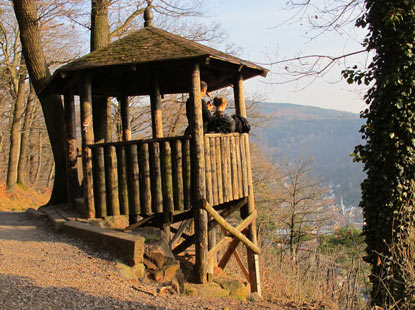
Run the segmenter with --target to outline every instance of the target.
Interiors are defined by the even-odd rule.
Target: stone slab
[[[55,212],[56,213],[48,213],[47,215],[51,224],[52,228],[54,232],[58,232],[62,231],[64,224],[67,222],[62,216]]]
[[[97,246],[110,252],[119,258],[124,260],[129,266],[134,266],[143,262],[144,248],[144,238],[133,234],[115,231],[90,225],[85,223],[74,221],[64,223],[63,232],[83,239],[95,244]]]

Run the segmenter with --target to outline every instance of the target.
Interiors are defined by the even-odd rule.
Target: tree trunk
[[[40,91],[47,83],[50,77],[50,73],[41,47],[41,41],[40,34],[37,22],[37,16],[35,4],[35,0],[13,0],[15,14],[18,22],[21,35],[22,49],[30,79],[41,104],[53,154],[55,163],[55,177],[54,184],[50,200],[47,204],[54,204],[62,202],[66,202],[66,160],[65,143],[66,139],[63,106],[60,96],[56,95],[42,95]]]
[[[91,25],[90,48],[91,52],[99,48],[107,46],[110,42],[109,35],[108,10],[109,0],[91,0]],[[111,133],[110,129],[111,115],[110,100],[105,97],[93,97],[93,121],[95,142],[100,143],[105,141],[109,142],[111,139]]]
[[[17,168],[19,155],[20,137],[19,133],[20,129],[22,113],[24,109],[25,89],[26,70],[24,68],[24,62],[22,58],[20,65],[19,74],[19,80],[18,85],[17,96],[14,109],[10,137],[10,148],[8,164],[7,177],[6,185],[8,190],[13,191],[15,185],[17,181]]]
[[[51,184],[53,176],[54,166],[55,168],[55,164],[56,163],[52,162],[50,170],[48,175],[47,186],[45,187],[49,188]]]
[[[39,133],[38,150],[38,154],[37,167],[35,175],[33,181],[33,185],[37,186],[38,182],[41,169],[42,159],[42,139],[43,141],[42,135],[40,130],[39,129]]]
[[[24,122],[22,131],[21,136],[20,155],[18,165],[17,183],[24,185],[25,183],[26,174],[27,158],[28,144],[29,130],[31,126],[32,120],[32,115],[34,103],[34,90],[32,86],[30,86],[30,93],[28,97],[26,106]]]

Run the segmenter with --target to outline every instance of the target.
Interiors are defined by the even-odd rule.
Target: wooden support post
[[[170,226],[173,220],[174,205],[173,194],[172,164],[171,161],[171,149],[170,145],[168,141],[163,141],[160,145],[161,173],[162,179],[163,208],[163,229],[166,235],[167,240],[170,241]]]
[[[104,155],[104,151],[103,147],[95,147],[92,151],[93,156],[94,160],[93,175],[95,199],[96,217],[106,217],[107,215],[106,191],[105,172]]]
[[[163,211],[162,198],[163,200],[162,193],[161,173],[160,168],[160,151],[158,142],[150,142],[149,145],[150,175],[151,173],[151,184],[152,206],[152,211],[155,213],[162,213]]]
[[[190,141],[187,139],[182,141],[182,157],[183,163],[182,167],[183,173],[183,183],[184,205],[184,209],[186,210],[190,210],[191,208],[191,200],[190,196],[191,190],[191,170],[190,149]]]
[[[142,143],[138,145],[139,172],[140,170],[140,187],[141,209],[141,214],[146,215],[152,215],[152,207],[151,186],[150,173],[149,152],[149,148],[147,143]]]
[[[172,162],[173,183],[174,199],[174,210],[178,210],[180,211],[184,210],[184,198],[183,177],[182,160],[183,162],[182,155],[182,145],[180,140],[175,140],[171,142]]]
[[[119,192],[119,196],[120,214],[125,215],[129,215],[129,208],[128,191],[127,178],[126,155],[125,146],[121,145],[116,146],[117,160],[117,164]]]
[[[119,98],[119,102],[121,110],[121,117],[122,129],[123,141],[127,141],[131,140],[130,118],[129,112],[128,97],[129,96],[121,96],[123,97]]]
[[[162,116],[161,105],[161,98],[160,91],[159,82],[157,77],[155,77],[152,91],[150,95],[151,107],[152,124],[152,128],[153,138],[162,138],[163,136]]]
[[[234,77],[233,87],[234,93],[235,110],[236,114],[246,117],[246,109],[244,92],[243,81],[243,77],[241,73],[237,73]]]
[[[92,114],[92,108],[91,81],[89,76],[83,76],[80,80],[79,89],[81,114],[82,158],[84,182],[84,201],[86,209],[88,213],[88,218],[95,218],[95,213],[93,188],[93,184],[91,149],[87,145],[94,143],[94,138]]]
[[[105,168],[106,172],[105,174],[106,178],[107,206],[107,215],[120,215],[119,197],[118,188],[118,179],[116,158],[116,154],[115,147],[111,145],[107,145],[104,150],[105,156]]]
[[[64,98],[64,108],[66,128],[67,150],[67,192],[68,202],[73,204],[79,192],[79,185],[77,167],[77,154],[76,127],[74,97],[72,91],[65,91]]]
[[[246,164],[248,187],[248,203],[247,207],[241,209],[241,214],[242,218],[245,218],[255,211],[255,203],[252,176],[249,142],[249,136],[244,134],[245,138]],[[251,292],[256,292],[261,295],[259,264],[259,259],[253,252],[248,249],[247,257],[248,259],[248,266],[251,288]],[[234,77],[234,97],[236,113],[246,118],[246,109],[244,93],[242,73],[238,72]],[[256,221],[253,221],[246,234],[249,240],[251,240],[257,246],[257,238]]]
[[[191,184],[192,188],[191,195],[192,206],[194,210],[195,220],[194,219],[196,240],[195,245],[196,258],[195,267],[196,280],[201,283],[205,283],[207,279],[208,249],[208,219],[206,210],[203,209],[202,200],[205,196],[205,171],[204,150],[203,125],[200,86],[200,76],[199,65],[195,63],[193,70],[191,83],[190,98],[192,107],[191,111],[190,120],[191,146],[191,174],[192,179]]]
[[[127,147],[127,165],[128,169],[127,173],[129,182],[128,181],[129,203],[130,201],[129,207],[129,211],[130,219],[135,218],[140,212],[140,204],[139,181],[139,172],[137,152],[137,146],[133,144],[128,146]]]

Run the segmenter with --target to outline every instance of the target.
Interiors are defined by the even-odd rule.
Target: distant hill
[[[339,200],[341,195],[345,204],[357,206],[361,197],[360,184],[364,177],[361,164],[353,163],[349,154],[354,151],[354,146],[361,143],[359,130],[363,122],[358,114],[347,112],[300,105],[281,103],[260,103],[258,106],[261,113],[267,116],[268,120],[263,123],[263,127],[255,128],[253,132],[257,141],[261,141],[265,151],[270,154],[276,159],[282,159],[299,160],[309,158],[313,159],[316,176],[320,178],[325,185],[330,185]]]

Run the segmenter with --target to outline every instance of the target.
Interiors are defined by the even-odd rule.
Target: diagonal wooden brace
[[[209,205],[205,199],[202,199],[202,206],[218,223],[221,226],[231,234],[238,239],[247,246],[250,250],[256,254],[261,254],[261,250],[244,235],[239,230],[235,228],[226,221],[214,208]],[[242,224],[249,226],[256,217],[258,213],[254,212],[244,220],[238,227],[239,229]],[[214,248],[210,251],[212,251],[216,248]]]

